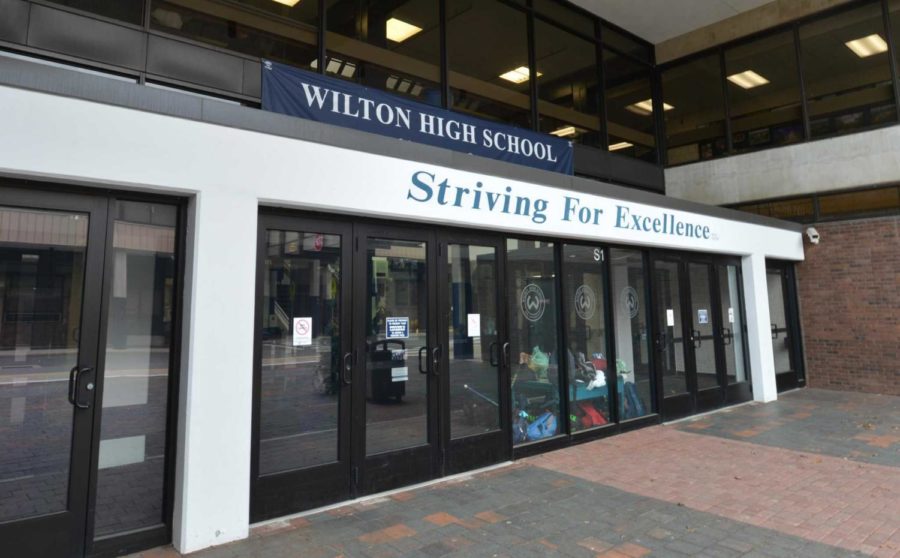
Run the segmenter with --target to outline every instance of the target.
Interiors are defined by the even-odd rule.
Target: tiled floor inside
[[[271,523],[254,529],[251,538],[191,555],[206,558],[256,557],[533,556],[609,557],[674,556],[761,556],[780,557],[859,556],[900,557],[900,398],[807,389],[782,395],[777,403],[746,405],[676,424],[648,428],[523,460],[498,469],[288,521]],[[171,547],[140,553],[141,558],[179,556]]]

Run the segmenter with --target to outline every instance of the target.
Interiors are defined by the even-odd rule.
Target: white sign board
[[[308,346],[312,344],[312,317],[298,317],[293,319],[293,346]]]
[[[480,337],[481,325],[480,318],[480,314],[467,314],[467,331],[469,337]]]
[[[708,309],[698,309],[698,324],[704,325],[709,323]]]
[[[732,308],[728,308],[728,319],[729,323],[734,323],[734,309]]]
[[[391,368],[391,374],[392,382],[400,382],[408,380],[408,367],[399,367],[397,368]]]
[[[672,327],[674,327],[675,323],[674,316],[674,310],[672,309],[666,309],[666,314],[667,326]]]

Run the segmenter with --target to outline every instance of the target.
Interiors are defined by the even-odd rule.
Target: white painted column
[[[183,330],[179,428],[173,527],[175,549],[185,553],[247,537],[249,530],[249,495],[251,443],[252,374],[257,223],[258,201],[248,195],[208,188],[191,201],[187,243],[185,289],[185,318]]]
[[[771,339],[771,330],[765,256],[759,252],[742,258],[743,287],[745,295],[750,363],[754,400],[762,402],[777,400],[777,392],[774,361]]]

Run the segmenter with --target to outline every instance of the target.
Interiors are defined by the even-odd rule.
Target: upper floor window
[[[105,17],[129,23],[138,25],[142,24],[143,16],[144,0],[48,0],[54,3],[85,11]]]
[[[667,69],[662,73],[663,105],[665,117],[669,164],[685,163],[721,156],[727,152],[724,100],[720,59],[717,54],[705,56]]]
[[[652,89],[652,71],[650,67],[608,49],[603,50],[603,69],[605,76],[605,95],[608,135],[608,151],[621,155],[631,156],[652,162],[656,162],[656,148],[654,112],[660,108],[653,100]]]

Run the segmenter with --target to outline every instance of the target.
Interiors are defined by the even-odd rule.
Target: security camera
[[[805,232],[811,244],[818,244],[820,240],[820,235],[818,231],[813,227],[808,227]]]

